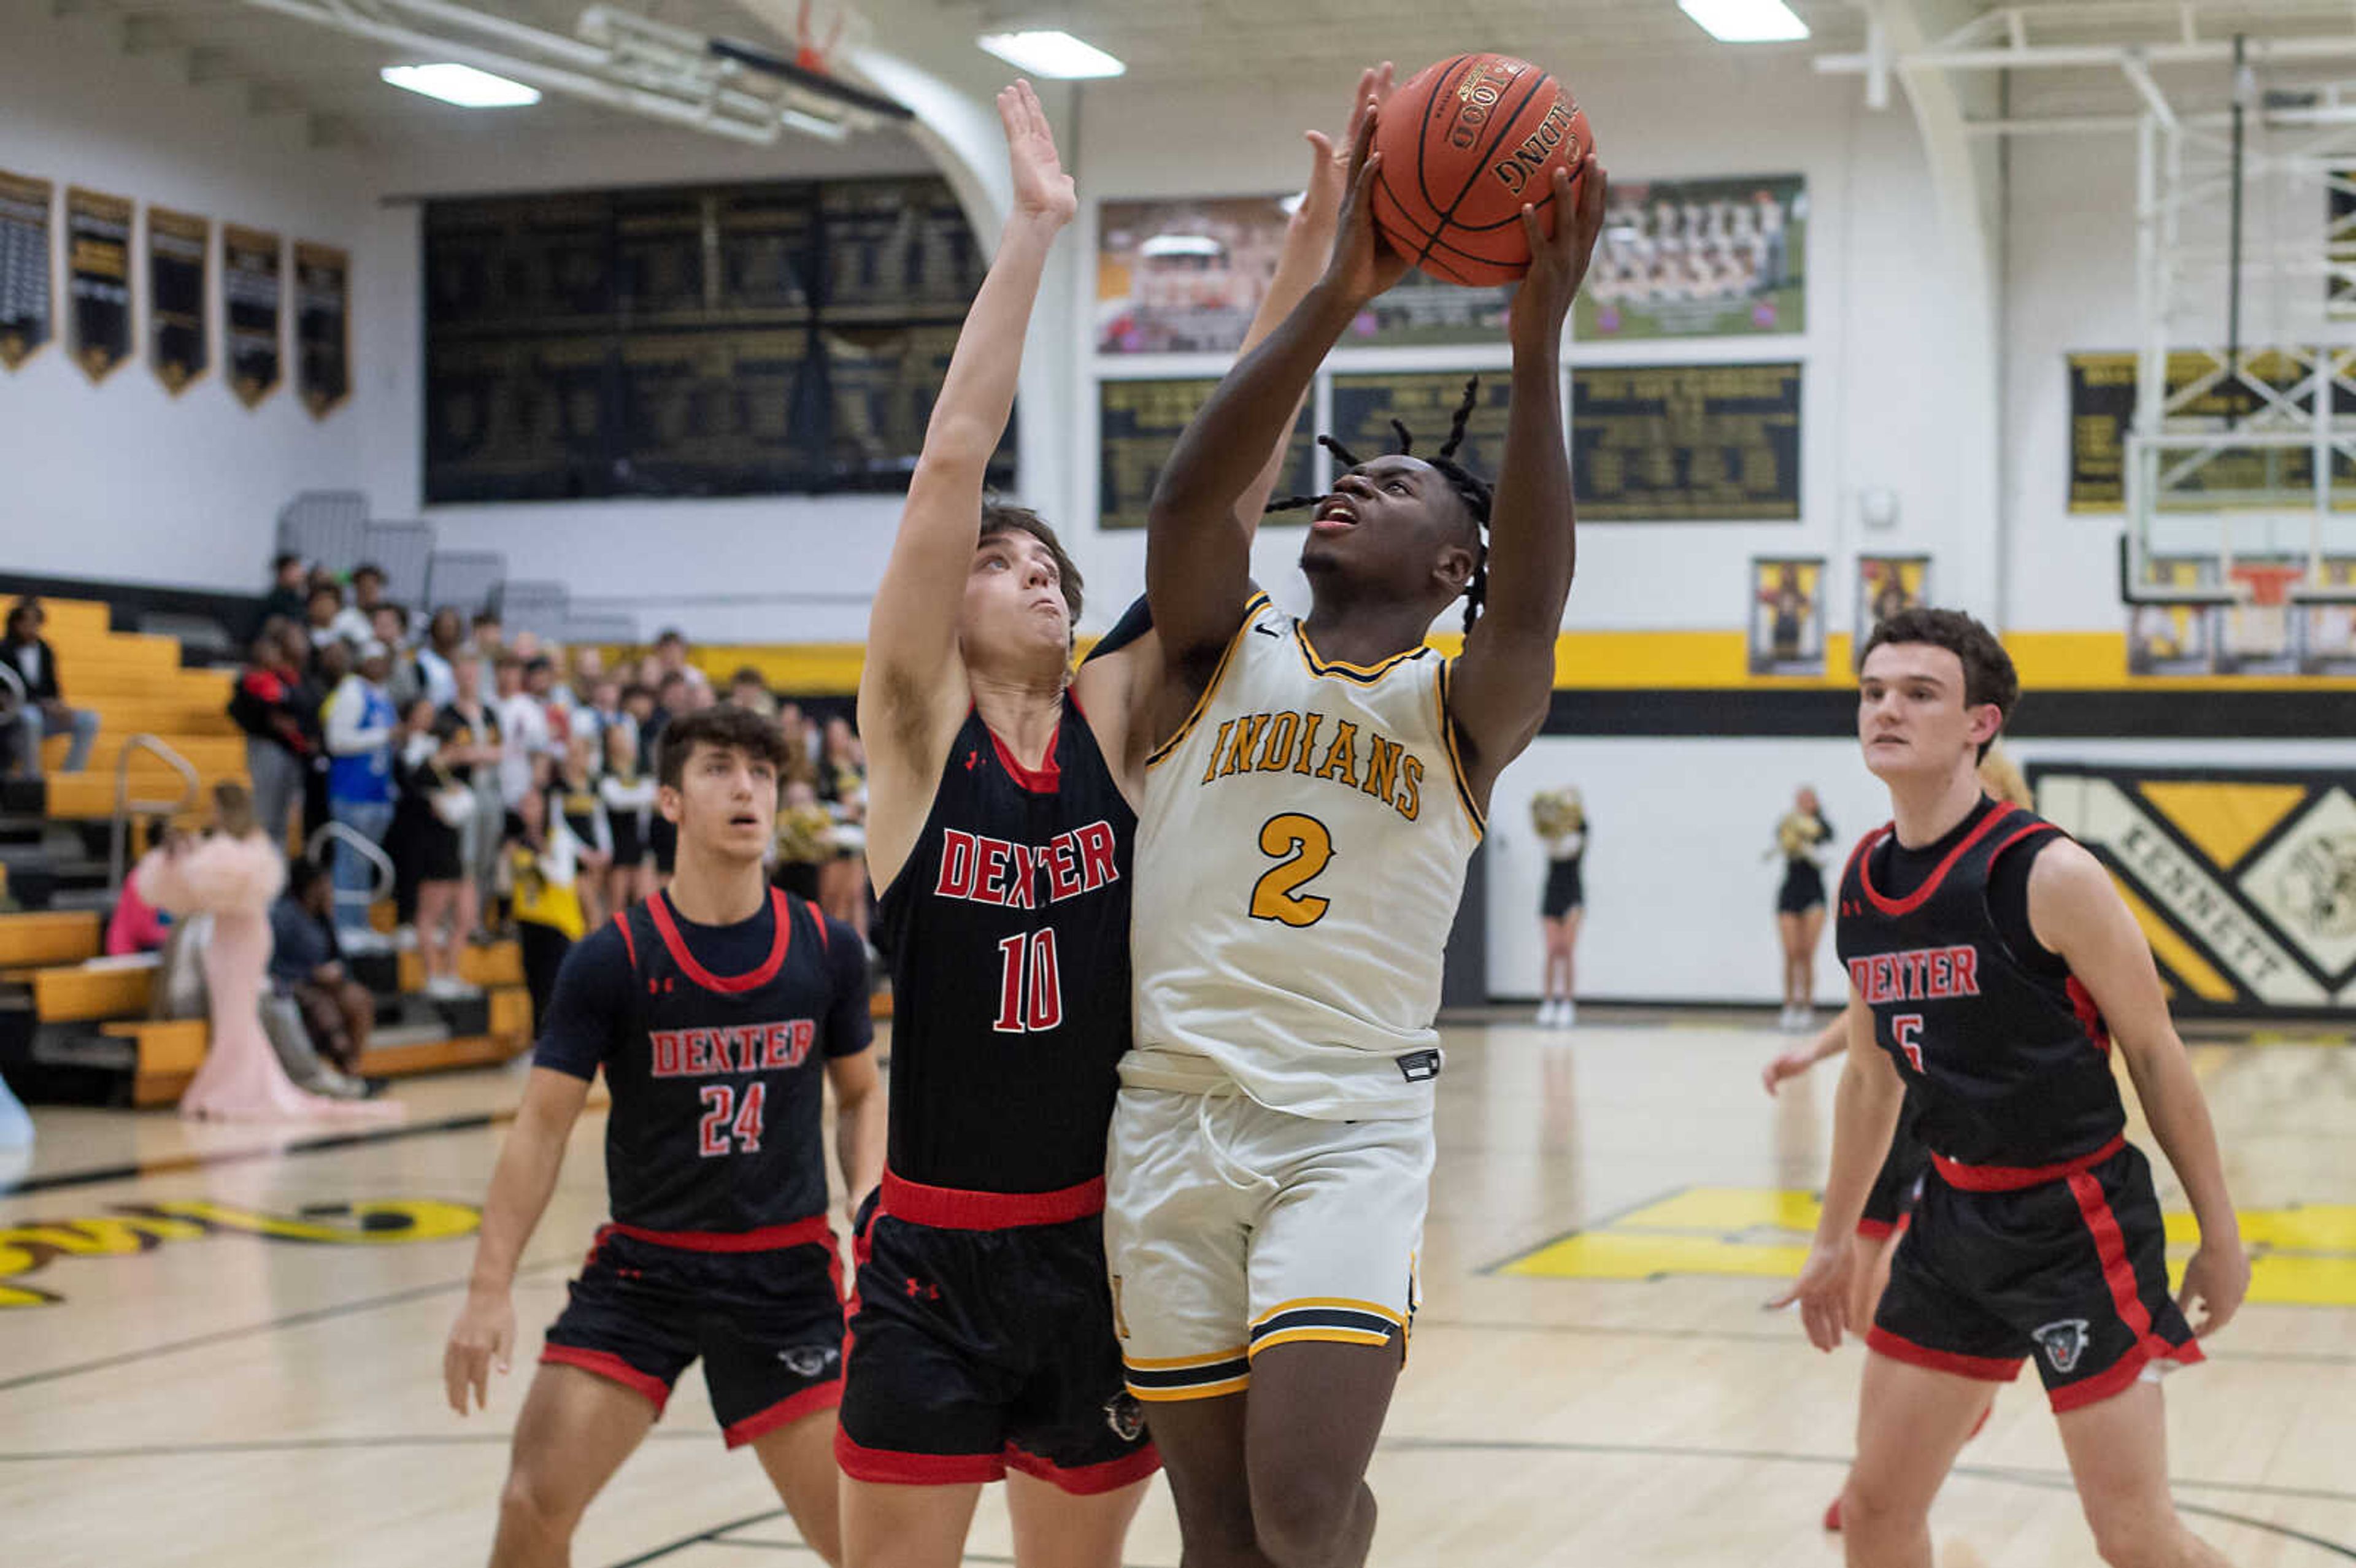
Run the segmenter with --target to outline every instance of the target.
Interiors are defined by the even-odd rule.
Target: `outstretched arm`
[[[1323,358],[1363,305],[1398,282],[1407,264],[1382,243],[1372,223],[1370,190],[1381,159],[1370,150],[1378,107],[1369,99],[1361,116],[1333,250],[1323,275],[1269,336],[1230,371],[1187,427],[1161,475],[1149,509],[1148,594],[1167,665],[1197,667],[1224,646],[1237,626],[1248,592],[1250,531],[1238,510],[1280,435],[1287,432]]]
[[[1575,510],[1560,401],[1560,346],[1565,316],[1584,278],[1602,223],[1608,181],[1590,151],[1577,172],[1556,171],[1552,183],[1553,234],[1526,204],[1521,215],[1534,259],[1514,303],[1510,330],[1513,357],[1508,433],[1490,518],[1485,603],[1455,667],[1450,707],[1475,798],[1484,802],[1498,773],[1533,738],[1544,721],[1554,682],[1554,650],[1575,565]]]
[[[1027,328],[1050,246],[1077,208],[1073,181],[1062,169],[1050,128],[1034,91],[1020,80],[996,100],[1009,150],[1015,201],[993,261],[964,323],[913,475],[894,546],[874,598],[858,703],[860,730],[872,752],[873,810],[881,842],[870,841],[877,885],[886,884],[920,826],[938,765],[970,699],[957,646],[959,609],[977,544],[986,470],[1012,412]]]

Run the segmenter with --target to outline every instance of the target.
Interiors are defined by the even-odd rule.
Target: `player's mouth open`
[[[1359,517],[1352,503],[1341,496],[1332,496],[1321,505],[1312,519],[1312,529],[1324,532],[1344,531],[1358,525]]]

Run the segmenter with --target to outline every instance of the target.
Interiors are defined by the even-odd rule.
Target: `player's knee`
[[[1851,1474],[1841,1498],[1841,1524],[1844,1533],[1855,1539],[1871,1539],[1903,1533],[1920,1525],[1926,1517],[1922,1509],[1890,1488],[1877,1483],[1872,1477]]]
[[[1357,1477],[1325,1477],[1304,1468],[1255,1478],[1250,1503],[1258,1549],[1277,1568],[1322,1568],[1344,1551],[1353,1534],[1354,1517],[1365,1492]]]
[[[569,1539],[582,1510],[582,1504],[570,1495],[569,1489],[553,1484],[529,1466],[519,1465],[511,1469],[500,1496],[501,1534],[514,1531],[524,1538],[542,1541]]]
[[[2169,1568],[2180,1560],[2178,1550],[2179,1529],[2171,1512],[2111,1509],[2087,1510],[2097,1554],[2109,1568]]]

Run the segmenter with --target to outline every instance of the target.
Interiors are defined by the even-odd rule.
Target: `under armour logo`
[[[905,1295],[912,1300],[937,1301],[940,1299],[940,1292],[937,1286],[911,1276],[905,1279]]]
[[[648,981],[648,995],[671,994],[674,989],[674,981],[670,976],[650,977]]]
[[[2032,1336],[2043,1349],[2056,1373],[2066,1375],[2072,1371],[2081,1359],[2088,1341],[2089,1320],[2082,1318],[2070,1318],[2050,1323],[2035,1329]]]
[[[964,764],[967,771],[971,772],[977,768],[979,762],[978,749],[969,749]]]

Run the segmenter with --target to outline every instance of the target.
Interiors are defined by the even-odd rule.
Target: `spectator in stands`
[[[323,656],[327,646],[344,640],[340,619],[346,611],[341,589],[332,582],[321,583],[315,580],[308,595],[304,625],[309,639],[315,662]]]
[[[47,615],[37,597],[19,598],[8,613],[0,654],[22,682],[24,692],[16,727],[16,750],[26,776],[39,777],[44,770],[40,744],[48,734],[70,733],[72,741],[62,771],[74,773],[84,770],[100,728],[100,716],[94,711],[71,708],[65,702],[56,653],[42,635]]]
[[[16,674],[14,666],[0,659],[0,777],[13,771],[24,745],[28,705],[21,677]],[[5,897],[5,889],[0,889],[0,897]]]
[[[572,700],[571,705],[575,710],[594,707],[596,687],[608,677],[603,651],[595,645],[583,645],[571,649],[568,688]]]
[[[359,649],[359,667],[337,686],[328,704],[325,741],[330,760],[328,789],[332,818],[372,844],[381,846],[388,835],[393,812],[391,754],[397,714],[383,687],[391,665],[388,651],[372,639]],[[356,844],[338,838],[334,858],[335,917],[342,947],[349,953],[382,951],[383,942],[368,924],[369,896],[374,880],[373,866]]]
[[[507,651],[503,624],[498,613],[487,609],[475,613],[471,622],[471,640],[475,649],[489,666],[495,667],[498,657]]]
[[[776,824],[776,858],[772,876],[774,884],[813,903],[819,902],[822,869],[836,859],[835,826],[831,813],[818,798],[814,785],[807,777],[785,782]]]
[[[652,774],[652,749],[659,729],[658,703],[653,688],[634,683],[624,688],[621,699],[623,713],[628,720],[637,743],[638,772]]]
[[[288,626],[272,624],[256,638],[229,705],[230,715],[245,736],[245,752],[258,824],[273,843],[284,847],[303,797],[305,779],[312,752],[297,704],[302,683],[299,663],[289,651]]]
[[[799,704],[788,701],[780,704],[777,714],[781,734],[786,743],[787,760],[781,773],[781,784],[805,780],[815,788],[818,777],[817,762],[819,737],[816,729],[809,722]]]
[[[654,872],[648,845],[658,788],[655,777],[644,768],[635,729],[616,722],[602,731],[605,766],[599,785],[613,848],[605,901],[606,909],[620,911],[651,895],[655,890]]]
[[[659,741],[662,731],[672,720],[691,709],[689,686],[684,677],[676,673],[664,675],[656,689],[656,707],[650,724],[642,728],[642,735],[646,737],[650,747]]]
[[[168,935],[169,919],[141,891],[139,868],[135,866],[125,880],[105,930],[102,949],[107,956],[123,956],[162,950]],[[189,836],[173,827],[166,817],[155,817],[147,822],[147,845],[167,861],[176,859],[189,848]]]
[[[352,602],[340,610],[332,625],[337,635],[356,646],[379,637],[373,624],[374,613],[385,601],[386,573],[373,563],[362,563],[350,575]]]
[[[420,695],[408,702],[394,701],[397,720],[391,745],[393,810],[383,848],[393,867],[396,928],[393,936],[395,948],[407,949],[418,944],[416,924],[421,882],[420,840],[423,827],[421,817],[431,813],[422,770],[438,751],[439,742],[433,731],[435,708]]]
[[[296,693],[297,716],[310,747],[304,797],[302,839],[305,847],[331,818],[327,783],[329,763],[325,737],[325,717],[329,699],[354,667],[351,646],[338,638],[332,637],[314,645],[304,679]]]
[[[579,845],[561,818],[550,819],[547,796],[539,790],[527,790],[517,809],[517,832],[507,851],[507,870],[535,1025],[545,1018],[557,975],[567,951],[586,931],[577,891]]]
[[[510,813],[532,785],[534,761],[549,749],[552,738],[544,705],[526,689],[526,663],[513,653],[501,654],[495,666],[496,698],[493,706],[503,750],[498,771],[501,800]]]
[[[305,564],[298,554],[281,552],[273,558],[273,584],[262,600],[256,624],[257,632],[273,617],[298,623],[305,618],[307,604]]]
[[[375,1022],[374,1000],[368,989],[350,975],[341,952],[335,924],[335,891],[329,877],[314,862],[300,858],[290,864],[284,890],[270,908],[273,945],[269,972],[274,991],[294,1001],[312,1043],[321,1056],[347,1074],[357,1075]]]
[[[551,821],[561,818],[578,844],[578,887],[585,926],[598,926],[608,910],[604,899],[606,878],[614,859],[614,838],[596,774],[597,752],[589,735],[575,735],[566,744],[549,793]]]
[[[456,688],[453,663],[466,644],[465,624],[456,609],[446,606],[434,613],[429,622],[424,643],[417,650],[416,660],[423,686],[423,694],[433,700],[437,709],[447,707],[455,698]]]
[[[504,748],[498,714],[482,699],[480,657],[470,650],[461,650],[452,662],[457,697],[437,713],[435,728],[442,745],[436,760],[455,782],[472,791],[473,813],[461,827],[461,860],[466,886],[456,897],[455,941],[480,934],[502,844],[505,808],[498,780]],[[455,975],[454,952],[446,973]]]
[[[542,653],[527,656],[525,667],[525,690],[540,704],[548,726],[551,753],[561,759],[570,741],[572,726],[571,692],[562,683],[556,657]]]
[[[691,662],[691,649],[682,633],[673,627],[659,634],[655,647],[655,655],[665,675],[676,673],[687,680],[691,688],[699,688],[707,699],[711,693],[710,680],[701,670]],[[697,707],[709,706],[709,701],[696,703]]]
[[[834,818],[836,856],[821,869],[819,903],[825,911],[860,932],[867,930],[864,913],[867,888],[864,862],[864,817],[867,801],[866,767],[863,751],[849,720],[837,715],[825,722],[816,793]]]
[[[605,737],[607,731],[618,729],[627,735],[634,748],[637,741],[637,720],[624,709],[621,685],[608,675],[593,682],[586,702],[574,712],[574,732],[588,735],[595,744],[600,759],[606,755]]]
[[[370,613],[374,639],[386,646],[391,659],[385,688],[398,712],[405,712],[423,693],[423,679],[410,635],[410,618],[406,607],[389,602],[380,603]]]
[[[776,710],[776,700],[760,671],[756,667],[746,666],[740,668],[730,677],[726,703],[766,717],[775,717]]]

